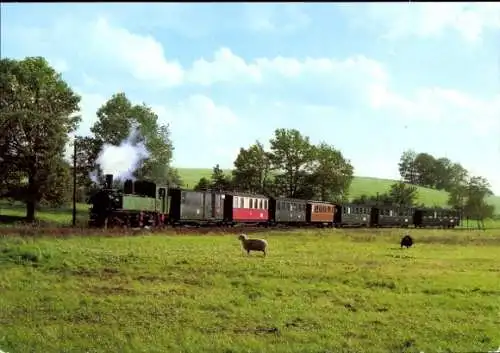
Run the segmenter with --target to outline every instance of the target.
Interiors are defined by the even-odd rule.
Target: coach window
[[[263,207],[263,201],[261,198],[259,201],[259,209],[262,209]]]
[[[237,208],[238,206],[238,197],[234,196],[233,199],[233,208]]]
[[[240,208],[244,208],[244,199],[243,197],[239,197]]]

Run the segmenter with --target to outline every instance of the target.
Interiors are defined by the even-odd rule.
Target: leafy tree
[[[459,163],[453,163],[449,168],[449,188],[446,190],[448,191],[452,190],[455,186],[460,185],[461,185],[467,182],[469,172]]]
[[[451,171],[452,161],[447,158],[440,158],[435,160],[434,173],[435,183],[434,187],[438,190],[450,190],[452,186],[451,183],[452,180],[451,175]]]
[[[416,157],[414,163],[414,167],[419,176],[419,180],[418,185],[432,188],[436,185],[435,170],[436,162],[435,158],[431,155],[426,153],[419,153]]]
[[[454,208],[463,211],[463,216],[469,219],[474,219],[478,221],[478,226],[484,228],[484,219],[492,217],[494,212],[494,206],[490,205],[486,203],[486,197],[492,195],[489,182],[484,177],[471,177],[466,184],[458,185],[450,192],[448,204]]]
[[[271,148],[270,160],[274,169],[283,173],[282,182],[286,181],[285,190],[287,197],[296,197],[297,192],[301,186],[305,185],[305,175],[312,170],[315,155],[315,151],[308,138],[301,135],[299,131],[295,129],[276,129],[274,138],[270,140]]]
[[[56,71],[41,57],[28,57],[22,60],[0,59],[0,142],[0,185],[0,190],[7,191],[8,196],[25,202],[27,207],[26,217],[30,221],[35,219],[36,205],[42,201],[60,203],[62,199],[61,185],[68,171],[63,162],[64,150],[70,132],[75,130],[81,118],[73,114],[78,112],[80,99]]]
[[[458,185],[465,182],[467,177],[467,170],[458,163],[454,163],[447,158],[436,158],[429,154],[425,153],[417,153],[411,149],[403,153],[398,164],[400,174],[404,182],[411,184],[418,185],[449,191]]]
[[[237,185],[239,190],[242,191],[257,193],[264,193],[269,183],[269,175],[271,166],[270,155],[264,149],[263,145],[258,141],[253,145],[248,148],[249,149],[240,148],[240,151],[234,163],[235,168],[232,172],[234,185]]]
[[[92,190],[92,181],[90,177],[90,173],[96,170],[99,170],[99,166],[95,163],[100,151],[101,145],[97,139],[89,136],[84,137],[76,137],[73,143],[76,143],[76,161],[77,193],[77,198],[79,202],[86,202],[86,194]]]
[[[160,125],[158,122],[158,116],[144,103],[140,105],[133,105],[129,100],[124,93],[116,93],[97,111],[98,120],[91,129],[97,144],[101,149],[105,143],[118,145],[129,137],[132,128],[137,127],[139,133],[137,136],[135,143],[143,142],[149,153],[148,157],[142,161],[140,168],[134,172],[135,177],[149,179],[159,183],[165,184],[167,183],[179,185],[182,183],[176,169],[170,167],[173,152],[174,148],[170,138],[169,125]],[[90,164],[95,163],[96,155],[94,159]]]
[[[367,195],[365,194],[363,194],[350,200],[351,203],[358,204],[370,204],[375,202],[376,197]]]
[[[388,197],[392,203],[402,206],[411,206],[415,205],[418,195],[418,190],[416,186],[407,184],[403,182],[398,182],[393,184],[392,184],[388,193]]]
[[[415,167],[415,162],[417,155],[416,151],[410,150],[403,152],[403,153],[398,164],[400,174],[402,179],[406,182],[411,184],[418,185],[419,181],[419,176],[417,171]]]
[[[453,186],[459,185],[465,182],[467,178],[468,173],[466,169],[462,167],[459,163],[454,163],[447,158],[440,158],[436,160],[434,169],[435,187],[436,189],[449,191],[455,187]]]
[[[312,178],[308,184],[315,185],[316,190],[315,194],[320,200],[329,201],[339,201],[347,199],[348,191],[353,178],[353,166],[345,159],[340,151],[325,143],[322,143],[318,146],[314,147],[314,162]]]
[[[213,172],[211,178],[211,187],[212,189],[221,190],[229,190],[231,187],[231,180],[224,172],[219,166],[219,164],[218,164],[213,168]]]
[[[96,139],[102,144],[106,143],[116,145],[118,145],[127,138],[130,132],[131,124],[133,119],[131,113],[133,107],[131,103],[123,92],[115,94],[105,103],[99,108],[96,114],[98,119],[91,128],[91,131]]]
[[[204,177],[202,177],[193,189],[196,191],[202,191],[211,189],[212,185],[211,181],[208,179]]]

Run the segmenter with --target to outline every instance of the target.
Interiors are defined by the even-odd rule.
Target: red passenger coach
[[[228,223],[268,223],[268,214],[269,200],[267,197],[260,195],[256,195],[233,193],[235,194],[226,194],[224,204],[224,221]]]

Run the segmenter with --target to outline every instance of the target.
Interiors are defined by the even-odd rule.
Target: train
[[[284,226],[293,227],[315,226],[320,227],[354,227],[371,228],[375,227],[422,228],[426,227],[441,228],[454,228],[460,225],[460,214],[455,210],[440,208],[429,208],[403,207],[396,205],[340,203],[266,196],[257,194],[212,190],[198,191],[180,188],[170,188],[166,185],[161,185],[145,180],[125,180],[122,188],[113,188],[113,175],[106,173],[104,185],[89,198],[89,226],[103,228],[120,226],[137,228],[146,227],[210,226],[219,227],[231,227],[245,225],[272,227]]]

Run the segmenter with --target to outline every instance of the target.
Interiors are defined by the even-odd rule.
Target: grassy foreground
[[[270,255],[265,259],[259,254],[243,255],[235,236],[168,236],[40,238],[23,239],[12,237],[0,237],[0,349],[10,352],[298,352],[383,352],[490,351],[500,346],[500,301],[499,274],[500,233],[496,231],[480,232],[412,231],[417,243],[414,248],[401,250],[398,245],[401,232],[348,231],[325,230],[304,232],[262,234],[270,243]]]

